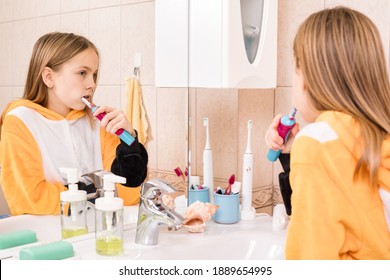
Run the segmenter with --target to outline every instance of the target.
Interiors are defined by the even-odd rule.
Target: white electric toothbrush
[[[206,141],[205,148],[203,154],[203,185],[209,187],[210,197],[210,202],[212,202],[213,198],[213,164],[212,151],[210,143],[209,130],[209,122],[208,118],[204,118],[203,123],[206,128]]]
[[[251,148],[251,136],[252,122],[250,119],[247,124],[248,135],[246,151],[245,151],[243,159],[243,169],[242,192],[242,196],[241,219],[244,220],[251,220],[255,218],[256,214],[255,210],[252,206],[252,200],[253,178],[253,154]]]

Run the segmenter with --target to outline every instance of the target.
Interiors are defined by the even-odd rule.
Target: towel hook
[[[136,53],[134,56],[133,61],[134,66],[133,69],[133,76],[137,77],[138,79],[140,74],[140,69],[139,69],[142,63],[141,60],[142,62],[142,57],[140,53]]]

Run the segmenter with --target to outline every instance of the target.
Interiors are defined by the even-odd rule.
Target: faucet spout
[[[167,192],[169,193],[177,190],[171,185],[159,179],[152,179],[141,185],[141,197],[139,209],[137,229],[135,243],[143,245],[156,245],[158,242],[158,237],[160,225],[166,225],[169,230],[178,230],[182,226],[184,218],[180,214],[166,206],[162,201],[162,197],[163,193]]]

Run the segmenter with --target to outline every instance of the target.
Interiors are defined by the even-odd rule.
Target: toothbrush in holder
[[[128,145],[130,146],[135,140],[135,138],[127,131],[123,129],[118,129],[115,134],[119,136],[120,139]],[[91,109],[93,114],[96,111],[99,106],[97,106],[94,104],[88,101],[86,98],[82,97],[81,99],[85,105]],[[96,116],[99,121],[101,121],[106,114],[107,113],[103,112]]]
[[[210,143],[209,130],[209,119],[204,117],[203,122],[204,126],[206,129],[206,141],[205,148],[203,152],[203,184],[204,188],[205,186],[209,188],[210,195],[210,199],[212,200],[213,180],[213,156],[211,147]]]
[[[293,109],[289,115],[285,115],[281,118],[277,128],[278,133],[283,139],[285,144],[287,140],[289,135],[296,122],[295,115],[298,109],[294,108]],[[267,155],[267,159],[273,162],[277,160],[281,152],[281,150],[275,150],[269,149]]]
[[[235,176],[236,175],[232,174],[229,179],[228,183],[228,187],[225,190],[224,195],[230,195],[232,191],[232,186],[235,182]]]

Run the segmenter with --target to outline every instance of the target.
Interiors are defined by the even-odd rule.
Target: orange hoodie
[[[353,174],[360,152],[356,147],[359,137],[360,131],[358,123],[351,116],[338,112],[329,111],[321,114],[315,123],[309,125],[301,130],[294,141],[291,154],[291,167],[290,180],[293,192],[292,197],[292,214],[287,236],[286,247],[286,259],[390,259],[390,137],[385,140],[382,147],[382,160],[380,166],[379,175],[380,187],[371,187],[365,180],[353,181]]]
[[[116,148],[120,142],[119,138],[106,132],[97,121],[95,127],[91,128],[89,119],[84,111],[72,111],[65,117],[28,100],[21,99],[11,103],[4,113],[0,145],[1,185],[10,210],[13,215],[26,214],[35,214],[39,215],[60,213],[60,192],[67,190],[65,186],[66,182],[65,174],[59,172],[60,167],[76,167],[82,174],[101,169],[109,170],[116,154]],[[118,194],[125,199],[125,205],[131,205],[139,202],[139,188],[129,188],[122,186],[118,186]]]

